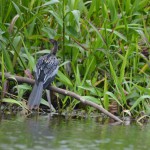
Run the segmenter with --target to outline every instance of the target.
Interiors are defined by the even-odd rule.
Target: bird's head
[[[54,46],[52,50],[51,49],[51,54],[54,54],[55,55],[58,49],[58,42],[56,40],[52,39],[50,39],[50,41],[53,45]]]
[[[57,42],[57,41],[53,39],[50,39],[50,41],[53,45],[58,43]]]

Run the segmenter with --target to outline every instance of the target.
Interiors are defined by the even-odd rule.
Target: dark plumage
[[[58,69],[58,61],[55,55],[58,49],[58,45],[56,40],[50,39],[50,41],[54,46],[52,50],[51,49],[51,53],[40,57],[37,62],[36,67],[34,73],[35,71],[35,83],[32,91],[29,97],[28,101],[28,105],[29,109],[37,108],[39,105],[41,100],[42,94],[43,89],[45,89],[51,84],[55,77],[57,73]]]

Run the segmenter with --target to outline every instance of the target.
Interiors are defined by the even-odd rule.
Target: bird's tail
[[[44,83],[40,82],[37,84],[35,83],[32,91],[29,97],[28,102],[28,107],[29,109],[38,108],[38,107],[40,104],[41,99],[42,95],[43,88],[43,84]]]

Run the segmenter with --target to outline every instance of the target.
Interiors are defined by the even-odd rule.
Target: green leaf
[[[4,84],[5,80],[4,73],[4,63],[3,54],[2,52],[2,57],[1,64],[2,62],[1,67],[2,76],[1,80],[2,84],[1,82],[2,86],[1,89],[2,87],[2,92],[4,91]],[[3,94],[1,96],[2,99],[4,97],[2,96]]]
[[[21,84],[23,85],[18,85],[16,86],[20,89],[26,90],[30,90],[31,88],[32,87],[26,84]]]
[[[105,75],[104,88],[104,106],[107,110],[108,109],[109,103],[109,99],[107,94],[106,93],[108,90],[108,83],[106,73]]]
[[[126,103],[126,98],[124,92],[124,90],[122,86],[122,83],[120,83],[118,76],[117,76],[113,66],[112,65],[111,61],[109,61],[110,63],[110,68],[113,80],[114,80],[114,84],[116,85],[117,92],[120,94],[122,103]]]
[[[42,30],[47,36],[53,38],[57,35],[55,30],[49,27],[43,27]]]
[[[23,108],[24,108],[22,102],[21,101],[17,101],[14,99],[9,98],[6,98],[2,99],[2,102],[11,103],[12,104],[16,104],[22,107]]]
[[[80,28],[80,21],[79,23],[80,19],[80,11],[78,10],[75,10],[71,11],[74,16],[76,22],[78,27],[78,31]]]
[[[105,41],[104,41],[102,36],[98,30],[92,23],[87,20],[87,21],[89,24],[97,34],[98,36],[101,40],[104,45],[106,45]]]
[[[80,76],[79,65],[77,63],[76,70],[73,66],[74,70],[74,71],[76,82],[75,80],[76,86],[81,85],[81,80]]]
[[[27,49],[25,44],[22,38],[22,42],[24,47],[25,53],[26,51],[27,58],[29,62],[30,68],[34,69],[35,65],[34,59],[32,55],[31,55]]]
[[[113,1],[109,0],[111,1],[108,1],[108,5],[110,10],[111,20],[112,22],[116,21],[116,18],[118,21],[117,11],[116,7],[117,3],[114,2],[116,1],[111,0]]]
[[[142,96],[136,100],[136,101],[130,109],[131,110],[132,110],[140,104],[140,102],[146,99],[150,99],[150,96],[148,95],[144,95]]]
[[[121,33],[118,32],[118,31],[110,29],[106,28],[108,29],[102,28],[101,29],[101,30],[105,30],[110,32],[114,34],[123,40],[127,42],[127,38]]]
[[[91,67],[91,65],[92,67],[95,62],[95,58],[96,57],[92,56],[89,62],[88,63],[87,65],[86,63],[86,69],[83,80],[82,81],[82,85],[83,85],[86,79],[89,74]]]
[[[106,92],[107,96],[108,95],[114,100],[121,106],[123,107],[115,95],[111,92]]]
[[[55,12],[50,10],[49,12],[54,16],[57,21],[58,24],[62,27],[63,27],[63,21],[61,17],[60,19],[60,16],[56,13]]]
[[[67,26],[66,29],[67,33],[74,37],[78,38],[78,33],[73,26]]]
[[[42,5],[41,8],[43,6],[47,6],[58,3],[60,1],[58,0],[52,0],[50,1],[49,1]]]
[[[16,10],[16,11],[23,22],[23,19],[21,11],[18,6],[19,5],[17,5],[12,1],[13,4]]]
[[[82,98],[85,98],[83,99],[91,101],[97,104],[100,104],[100,100],[94,97],[90,96],[82,96]]]
[[[21,37],[22,36],[16,36],[14,39],[13,43],[15,51],[13,59],[13,65],[14,67],[17,61],[17,58],[20,56],[18,56],[20,52],[22,44]]]
[[[66,61],[62,63],[62,65],[61,63],[59,67],[61,67],[67,64],[68,63],[70,63],[70,61]]]
[[[46,101],[46,100],[42,98],[41,103],[42,104],[48,107],[50,107],[48,101]]]
[[[77,87],[88,91],[93,95],[100,97],[102,96],[102,93],[101,93],[99,88],[95,87],[85,86],[79,86]]]
[[[5,63],[7,67],[7,72],[9,72],[14,73],[14,68],[12,63],[11,60],[10,56],[6,48],[4,51],[3,49],[3,54]]]
[[[60,81],[66,85],[70,86],[68,87],[73,87],[73,86],[70,80],[69,81],[69,77],[68,79],[67,76],[63,74],[59,69],[57,74],[58,76]]]
[[[129,51],[128,49],[126,52],[125,58],[124,56],[123,61],[120,71],[120,83],[122,83],[124,79],[125,71],[126,65],[128,61],[128,57]]]

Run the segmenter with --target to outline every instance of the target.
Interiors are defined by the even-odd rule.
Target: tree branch
[[[93,102],[86,100],[83,98],[82,97],[82,96],[76,94],[76,93],[66,90],[56,87],[52,86],[51,85],[48,89],[60,94],[67,95],[76,99],[83,103],[83,104],[91,106],[97,109],[105,114],[111,118],[119,122],[123,122],[122,120],[117,117],[106,110],[101,106]],[[23,83],[34,84],[35,81],[32,79],[24,77],[14,75],[8,74],[10,73],[5,73],[5,78],[9,80],[13,80],[14,77],[19,83]],[[2,74],[0,71],[0,78],[2,78]]]

